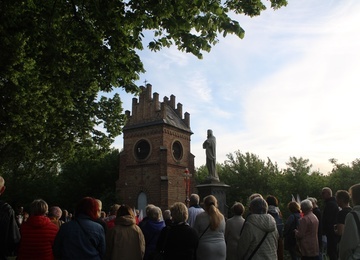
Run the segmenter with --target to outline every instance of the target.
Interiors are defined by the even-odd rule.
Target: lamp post
[[[185,203],[188,207],[189,205],[190,189],[190,182],[192,175],[191,173],[190,175],[188,168],[185,168],[185,170],[183,174],[184,178],[185,186],[185,194],[186,196]]]

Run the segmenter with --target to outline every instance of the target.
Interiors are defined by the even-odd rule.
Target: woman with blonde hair
[[[218,204],[217,200],[214,195],[209,195],[203,199],[205,212],[198,214],[195,221],[194,227],[197,231],[199,235],[199,243],[196,255],[197,255],[197,260],[226,260],[226,247],[224,235],[225,231],[225,221],[224,217],[218,208]]]

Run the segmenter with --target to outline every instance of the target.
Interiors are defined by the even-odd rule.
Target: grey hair
[[[261,197],[257,197],[251,201],[249,206],[251,213],[256,214],[266,214],[268,210],[268,205],[266,201],[262,198]]]
[[[300,203],[302,211],[306,212],[305,213],[310,211],[311,209],[312,211],[313,206],[312,202],[308,199],[304,199],[306,200],[301,201],[301,205]]]

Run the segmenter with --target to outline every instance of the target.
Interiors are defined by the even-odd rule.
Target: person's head
[[[356,205],[360,205],[360,183],[358,184],[356,184],[350,187],[349,192],[350,196],[354,206]]]
[[[154,206],[150,208],[148,217],[150,217],[148,218],[154,221],[161,221],[162,217],[162,212],[160,208],[155,206]]]
[[[200,198],[198,194],[191,194],[190,197],[189,202],[190,206],[195,206],[199,204]]]
[[[69,217],[68,216],[68,212],[65,208],[64,210],[63,208],[62,213],[63,218]]]
[[[40,199],[35,199],[30,205],[30,215],[35,216],[43,216],[47,214],[48,212],[48,205],[44,200]]]
[[[156,206],[152,204],[148,204],[145,209],[145,212],[146,216],[149,216],[151,208]]]
[[[350,202],[350,195],[348,191],[344,190],[338,190],[335,194],[335,196],[338,206],[342,208],[348,206]]]
[[[203,201],[204,205],[204,207],[205,211],[209,211],[210,208],[213,207],[217,208],[218,207],[218,203],[216,197],[212,195],[209,195],[205,197]]]
[[[310,213],[308,212],[312,211],[313,206],[312,202],[308,199],[306,199],[302,201],[301,202],[300,204],[302,212],[305,214]]]
[[[175,202],[170,208],[170,209],[172,220],[175,223],[185,222],[188,218],[188,210],[185,204],[181,202]]]
[[[253,199],[258,198],[263,198],[261,194],[257,193],[254,193],[250,195],[248,199],[249,204]]]
[[[218,228],[221,222],[224,218],[222,214],[218,209],[218,202],[215,196],[211,195],[207,195],[203,200],[205,213],[206,212],[210,217],[210,229],[212,230],[216,230],[216,228]]]
[[[258,197],[254,199],[250,202],[249,208],[251,213],[254,214],[266,214],[268,210],[268,205],[266,201],[261,197]]]
[[[0,177],[0,195],[4,192],[6,188],[5,185],[5,181],[3,177],[1,175]]]
[[[99,206],[98,213],[98,218],[100,218],[102,209],[102,201],[98,199],[96,199],[97,202]]]
[[[243,215],[243,214],[245,210],[245,208],[243,204],[239,202],[235,202],[232,207],[231,209],[234,214],[234,215],[238,215],[239,216]]]
[[[169,209],[167,209],[163,211],[163,216],[164,220],[171,220],[172,219],[171,212]]]
[[[132,216],[130,217],[135,218],[135,215],[133,210],[130,206],[126,205],[121,205],[117,211],[117,218],[124,216]]]
[[[271,195],[270,195],[266,197],[266,202],[267,202],[269,206],[273,206],[277,207],[278,205],[278,200],[275,196]]]
[[[110,215],[115,215],[116,217],[117,213],[117,212],[120,207],[120,205],[118,204],[113,204],[110,208]]]
[[[54,207],[50,207],[48,214],[49,219],[50,218],[54,218],[57,219],[57,220],[61,218],[62,214],[62,210],[58,207],[56,206],[52,206]]]
[[[332,197],[332,191],[329,187],[325,187],[322,189],[322,193],[321,194],[323,199],[326,200]]]
[[[299,204],[297,202],[293,201],[289,202],[287,206],[290,212],[293,213],[300,213],[301,209]]]
[[[311,201],[313,206],[313,209],[318,207],[317,203],[317,199],[313,197],[308,197],[307,199]]]
[[[96,220],[98,217],[98,213],[99,205],[95,198],[89,197],[84,197],[84,198],[80,200],[80,201],[77,205],[75,211],[75,217],[77,217],[82,214],[85,215],[89,216],[91,219]]]

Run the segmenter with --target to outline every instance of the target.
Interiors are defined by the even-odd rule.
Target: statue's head
[[[210,129],[207,130],[207,135],[208,137],[213,136],[213,131]]]

